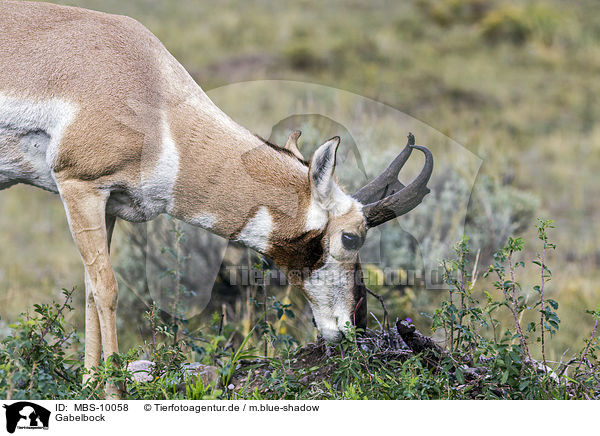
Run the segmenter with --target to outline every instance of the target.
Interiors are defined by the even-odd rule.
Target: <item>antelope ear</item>
[[[334,185],[334,181],[333,177],[336,161],[336,153],[341,139],[337,136],[327,141],[316,150],[310,163],[309,174],[310,183],[312,194],[318,198],[322,203],[327,203],[331,196]]]

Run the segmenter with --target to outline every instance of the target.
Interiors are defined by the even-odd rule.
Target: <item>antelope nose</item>
[[[342,339],[344,335],[343,334],[340,330],[336,329],[335,329],[326,328],[321,331],[323,338],[329,342],[334,343],[339,343]]]

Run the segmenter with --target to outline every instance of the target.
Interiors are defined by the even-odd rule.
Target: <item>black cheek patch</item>
[[[323,264],[324,250],[323,243],[323,239],[322,235],[311,239],[307,245],[308,262],[312,270],[316,269],[315,266],[319,265],[319,267]]]
[[[316,231],[309,231],[297,237],[277,243],[274,243],[270,251],[269,256],[275,260],[275,263],[289,271],[302,272],[306,270],[313,271],[321,267],[324,263],[325,251],[323,233]]]

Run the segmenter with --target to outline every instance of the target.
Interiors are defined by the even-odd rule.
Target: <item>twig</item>
[[[152,305],[147,302],[145,297],[144,297],[136,291],[135,287],[130,284],[119,272],[115,272],[116,275],[119,281],[126,287],[131,291],[132,291],[137,298],[145,305],[147,309],[151,310],[152,309]]]
[[[62,338],[61,340],[54,344],[54,346],[62,347],[73,335],[75,332],[76,331],[71,331],[71,332]]]
[[[177,344],[179,327],[178,322],[178,316],[181,293],[182,260],[182,250],[181,245],[183,237],[183,233],[181,230],[181,225],[177,219],[174,224],[175,242],[175,268],[174,272],[175,278],[175,289],[171,315],[172,321],[173,336],[172,345],[174,346]]]
[[[524,335],[522,331],[516,306],[516,288],[513,262],[512,261],[512,253],[508,253],[508,262],[511,278],[511,310],[513,314],[517,333],[519,337],[522,350],[523,360],[526,356],[530,362],[532,360]]]
[[[576,368],[578,371],[580,367],[585,358],[589,349],[590,345],[593,341],[594,340],[598,324],[598,320],[596,319],[592,332],[591,336],[587,344]]]
[[[356,312],[358,308],[362,303],[364,299],[364,298],[362,295],[361,297],[355,306],[353,313],[353,324],[356,325]]]
[[[264,269],[262,269],[262,260],[261,262],[262,285],[263,291],[263,311],[265,323],[267,323],[268,314],[267,312],[268,310],[267,305],[268,301],[266,285],[266,281]],[[266,334],[263,334],[264,344],[264,354],[265,358],[268,358],[268,339]]]
[[[541,350],[544,367],[545,372],[547,372],[547,368],[545,350],[545,340],[544,317],[544,295],[545,273],[545,266],[546,244],[546,239],[543,242],[543,248],[541,258],[541,274],[540,297],[540,318],[541,340]]]
[[[37,368],[38,362],[36,362],[38,361],[34,362],[30,376],[30,383],[28,389],[30,393],[32,392],[34,383],[34,375]]]
[[[375,315],[371,312],[369,312],[371,315],[375,320],[379,326],[381,331],[383,331],[383,327]],[[362,296],[360,301],[362,302]]]
[[[491,314],[490,312],[487,312],[487,314],[490,320],[491,325],[492,325],[494,340],[494,344],[498,344],[496,329],[496,324],[495,324]]]
[[[456,344],[457,348],[460,347],[463,324],[463,319],[465,315],[468,311],[468,303],[465,303],[466,291],[465,277],[466,273],[465,260],[465,251],[461,249],[459,254],[461,283],[460,284],[460,295],[461,307],[460,316],[458,322],[459,329],[457,335],[457,340]],[[469,318],[467,315],[467,325]]]
[[[481,249],[478,249],[472,271],[471,278],[472,278],[471,285],[471,289],[473,289],[476,283],[478,274],[477,271],[480,258]]]
[[[222,307],[218,329],[218,336],[221,336],[223,330],[225,313],[224,310],[224,304]]]
[[[367,292],[373,296],[378,299],[383,309],[384,314],[384,318],[383,323],[386,328],[389,329],[389,314],[384,300],[383,297],[378,294],[367,288]]]
[[[15,384],[14,376],[14,372],[13,370],[10,374],[10,381],[7,392],[6,396],[6,400],[11,400],[14,392]]]
[[[59,316],[61,316],[63,311],[68,305],[72,298],[73,291],[69,292],[65,290],[66,298],[63,304],[59,308],[55,316],[44,325],[44,329],[41,333],[39,338],[36,344],[32,347],[24,358],[26,360],[28,360],[35,349],[39,347],[43,341],[45,336],[49,331],[51,326],[55,324]]]
[[[475,286],[477,280],[477,276],[478,272],[477,272],[481,250],[478,248],[471,275],[471,280],[469,288],[469,296],[470,296]],[[475,350],[478,346],[479,329],[481,324],[476,327],[476,331],[475,344],[471,343],[471,352],[473,355]],[[472,328],[471,317],[467,315],[467,326],[469,330]],[[467,307],[467,314],[470,314],[469,302],[469,298],[467,298],[466,309]]]
[[[453,354],[454,340],[453,334],[454,328],[453,320],[455,315],[452,312],[450,319],[450,326],[449,330],[446,326],[446,321],[444,318],[443,325],[444,323],[445,343],[450,345],[450,353]],[[450,308],[453,304],[453,286],[455,286],[455,281],[452,277],[446,261],[443,261],[442,264],[445,274],[447,282],[449,286],[448,290],[449,294],[449,298]]]

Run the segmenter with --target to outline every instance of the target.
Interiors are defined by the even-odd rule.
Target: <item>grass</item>
[[[432,330],[441,332],[445,338],[443,347],[417,333],[410,320],[397,322],[395,327],[361,332],[348,324],[347,338],[336,346],[319,341],[302,347],[280,333],[275,324],[266,321],[268,312],[278,321],[292,314],[287,306],[276,302],[266,307],[250,331],[238,345],[231,342],[231,328],[217,315],[203,332],[189,330],[185,322],[180,325],[158,317],[154,307],[147,313],[146,320],[153,333],[151,342],[112,356],[98,368],[93,369],[91,381],[83,386],[81,346],[75,331],[65,320],[65,314],[71,310],[72,291],[64,291],[64,302],[35,306],[33,315],[23,314],[12,327],[12,334],[0,343],[0,396],[9,399],[78,399],[103,398],[105,383],[110,382],[124,386],[124,398],[131,399],[525,399],[598,399],[600,395],[599,363],[600,349],[597,326],[600,321],[600,307],[587,313],[595,323],[583,348],[555,362],[547,358],[546,348],[560,328],[561,321],[557,314],[559,303],[545,295],[545,288],[553,277],[546,260],[546,252],[554,248],[549,233],[553,222],[540,220],[538,224],[541,254],[529,264],[516,260],[516,254],[524,251],[522,238],[512,238],[494,255],[494,264],[484,273],[494,276],[493,291],[477,287],[477,266],[470,263],[468,238],[464,238],[457,244],[455,257],[444,261],[445,279],[449,286],[449,293],[432,315]],[[535,300],[526,301],[519,278],[521,271],[538,267],[539,277]],[[129,364],[141,358],[150,359],[155,363],[147,372],[150,380],[138,381]],[[185,369],[188,361],[200,363],[213,377],[196,376]],[[541,342],[541,358],[532,358]],[[478,300],[476,288],[485,295],[485,301]]]

